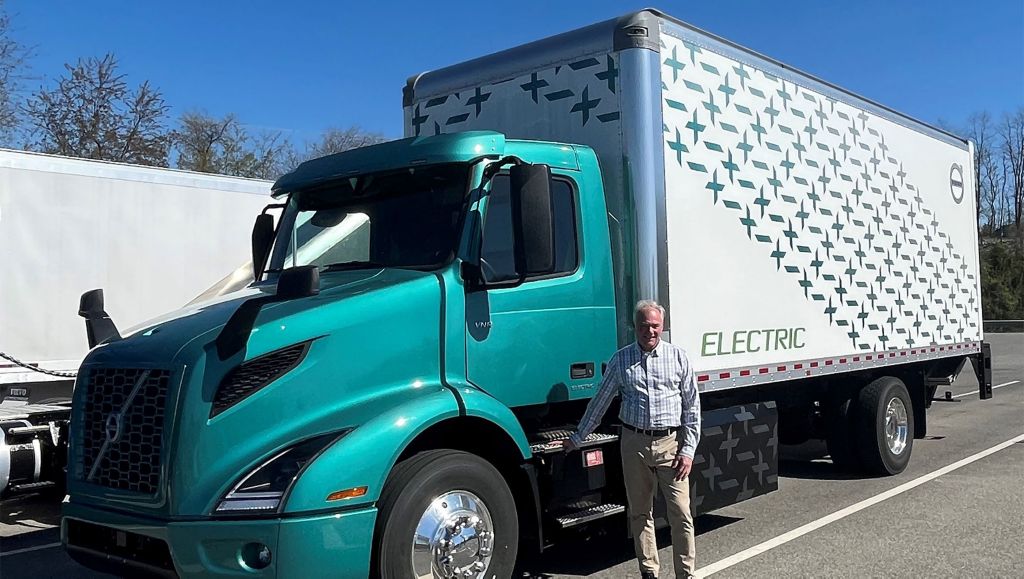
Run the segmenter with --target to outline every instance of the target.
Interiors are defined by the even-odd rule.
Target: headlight
[[[350,431],[348,430],[317,436],[298,443],[276,454],[243,477],[221,500],[217,506],[214,514],[261,514],[277,512],[282,505],[282,501],[306,465],[330,445]]]
[[[279,378],[296,367],[304,358],[312,342],[311,340],[273,351],[248,361],[235,368],[224,377],[215,394],[210,412],[210,419],[233,406]]]

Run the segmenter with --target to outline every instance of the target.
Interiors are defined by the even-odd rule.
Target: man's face
[[[652,351],[658,344],[662,330],[663,317],[659,310],[648,308],[637,314],[636,327],[636,335],[637,341],[641,348],[646,351]]]

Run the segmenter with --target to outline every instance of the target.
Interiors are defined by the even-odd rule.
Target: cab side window
[[[493,178],[483,227],[484,241],[481,255],[484,262],[482,266],[485,282],[494,283],[517,279],[514,260],[510,195],[510,181],[507,174],[499,174]],[[551,185],[555,251],[555,272],[550,277],[566,275],[576,270],[578,266],[578,249],[573,186],[566,179],[552,178]]]

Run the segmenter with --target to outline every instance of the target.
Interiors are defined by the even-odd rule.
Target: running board
[[[545,432],[543,436],[546,440],[532,444],[530,448],[533,454],[549,454],[561,451],[561,446],[557,443],[570,437],[574,432],[569,430],[562,430],[560,431],[551,431]],[[609,434],[593,433],[584,439],[580,447],[583,448],[605,444],[619,440],[619,435]]]
[[[556,520],[562,529],[581,525],[599,519],[620,514],[625,512],[625,506],[616,504],[603,504],[567,514],[556,518]]]

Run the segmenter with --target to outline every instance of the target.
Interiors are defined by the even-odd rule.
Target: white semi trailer
[[[72,158],[0,149],[0,405],[0,494],[46,483],[50,448],[60,445],[58,432],[66,418],[74,374],[89,348],[78,309],[80,295],[90,289],[105,288],[108,313],[122,327],[130,327],[185,304],[249,260],[250,249],[245,241],[252,221],[268,202],[271,182],[265,181]]]

